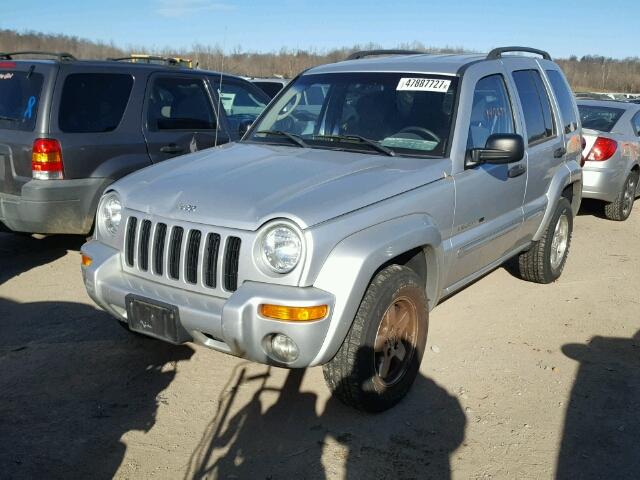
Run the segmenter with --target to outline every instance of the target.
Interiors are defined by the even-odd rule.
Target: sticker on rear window
[[[444,93],[447,92],[450,86],[451,82],[450,80],[423,78],[401,78],[396,89],[398,91],[415,91],[438,92]]]
[[[3,73],[5,74],[0,74],[0,80],[10,79],[13,78],[14,74],[12,73]]]

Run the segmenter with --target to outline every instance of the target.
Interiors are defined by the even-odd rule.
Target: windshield
[[[611,132],[611,131],[617,122],[624,113],[624,109],[609,107],[582,105],[578,105],[580,115],[583,128],[601,131],[602,132]]]
[[[262,118],[253,129],[248,141],[272,143],[313,148],[326,148],[345,149],[370,153],[400,155],[443,156],[450,137],[457,78],[430,74],[361,72],[355,73],[311,74],[301,76],[289,86],[276,102],[270,105]]]
[[[43,75],[36,73],[32,73],[0,70],[0,129],[31,131],[34,129],[38,108],[38,103],[43,82]]]

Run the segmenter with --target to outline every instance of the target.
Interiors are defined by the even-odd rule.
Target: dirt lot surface
[[[80,239],[69,237],[27,238],[0,234],[0,478],[223,478],[227,479],[406,478],[640,478],[640,295],[640,207],[625,224],[606,221],[586,211],[577,218],[573,244],[564,274],[557,283],[544,286],[524,283],[500,268],[440,305],[432,314],[427,351],[420,376],[408,398],[391,411],[375,416],[354,412],[330,398],[319,368],[292,372],[253,364],[194,345],[176,347],[130,334],[94,306],[84,291],[79,271]]]

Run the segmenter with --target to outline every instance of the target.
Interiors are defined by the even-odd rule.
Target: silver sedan
[[[636,197],[640,194],[639,178],[640,172],[640,105],[626,102],[597,100],[577,100],[583,128],[584,147],[583,152],[583,197],[596,199],[605,202],[605,214],[608,219],[622,221],[629,217]]]

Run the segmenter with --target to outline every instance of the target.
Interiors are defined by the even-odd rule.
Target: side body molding
[[[434,306],[441,288],[442,273],[439,268],[444,264],[444,255],[440,230],[428,215],[420,214],[412,214],[387,221],[353,234],[342,241],[332,250],[314,283],[314,287],[330,292],[336,299],[330,325],[324,342],[317,356],[311,364],[316,365],[325,363],[335,356],[351,326],[355,315],[371,279],[379,268],[394,257],[416,248],[423,248],[427,264],[427,291],[430,309]]]

